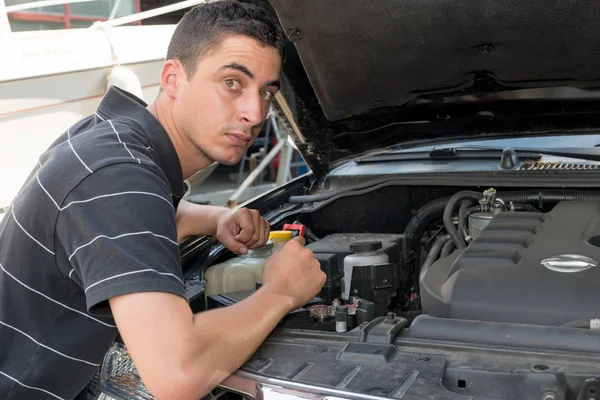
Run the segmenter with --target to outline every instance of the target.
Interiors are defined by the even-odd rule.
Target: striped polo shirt
[[[184,193],[184,184],[177,154],[165,130],[146,108],[146,104],[134,96],[112,86],[102,100],[95,114],[78,122],[60,137],[40,156],[39,161],[10,206],[0,224],[0,399],[9,400],[39,399],[72,399],[85,387],[97,369],[117,332],[107,300],[112,297],[134,292],[159,291],[185,296],[175,221],[175,210]]]

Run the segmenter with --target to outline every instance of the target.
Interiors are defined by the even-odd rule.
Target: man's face
[[[191,142],[200,155],[221,164],[230,165],[237,164],[259,134],[273,98],[279,87],[279,80],[281,65],[281,58],[276,48],[264,45],[251,38],[236,35],[225,38],[216,49],[202,57],[193,76],[189,80],[181,79],[173,111],[178,130]]]

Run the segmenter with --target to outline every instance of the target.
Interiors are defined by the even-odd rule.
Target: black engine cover
[[[600,201],[563,201],[547,214],[526,212],[503,212],[494,217],[480,235],[465,249],[458,250],[449,256],[434,263],[424,275],[421,284],[421,296],[423,313],[439,317],[558,326],[574,320],[600,317],[600,212]]]

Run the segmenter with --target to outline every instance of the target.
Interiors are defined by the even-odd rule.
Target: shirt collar
[[[186,187],[184,184],[182,170],[177,153],[167,133],[164,128],[160,123],[147,109],[147,104],[136,96],[115,86],[110,86],[100,103],[98,107],[98,114],[104,118],[123,118],[132,120],[142,127],[146,135],[149,139],[153,150],[157,157],[157,164],[166,175],[170,185],[175,206],[177,206],[179,202],[185,193]]]

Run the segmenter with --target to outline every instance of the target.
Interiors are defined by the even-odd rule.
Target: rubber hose
[[[468,224],[467,217],[465,214],[466,210],[474,204],[475,203],[471,200],[466,200],[461,203],[459,210],[458,217],[458,221],[459,233],[462,235],[466,237]]]
[[[482,197],[481,193],[473,191],[460,191],[451,197],[446,206],[443,215],[443,222],[447,232],[458,249],[467,247],[464,240],[455,228],[452,220],[455,208],[458,203],[464,200],[469,200],[478,201]]]
[[[441,257],[445,257],[449,255],[453,252],[455,248],[454,244],[452,240],[448,240],[444,245],[441,251]]]
[[[450,197],[444,197],[432,201],[421,207],[408,223],[405,229],[405,237],[411,249],[418,248],[419,241],[427,226],[430,223],[435,219],[442,217],[445,207]]]
[[[337,195],[345,192],[350,190],[337,190],[339,191],[322,193],[310,195],[302,195],[290,196],[288,200],[289,204],[299,204],[304,203],[317,202],[327,200]]]
[[[425,261],[421,267],[419,274],[419,283],[422,280],[424,275],[432,264],[434,263],[440,254],[443,246],[451,239],[449,235],[445,235],[441,236],[435,241],[430,250]]]
[[[529,191],[517,192],[505,192],[507,193],[498,192],[496,196],[506,202],[520,203],[537,204],[539,208],[543,208],[544,204],[550,202],[582,200],[600,200],[600,192],[594,191],[559,190],[539,190],[541,191],[527,190]]]
[[[349,195],[353,195],[351,192],[360,190],[372,187],[377,187],[388,182],[388,180],[380,180],[378,181],[365,182],[352,186],[338,189],[334,191],[315,194],[305,195],[300,195],[290,196],[288,200],[289,204],[297,204],[313,202],[317,202],[327,200],[340,195],[348,193]]]

